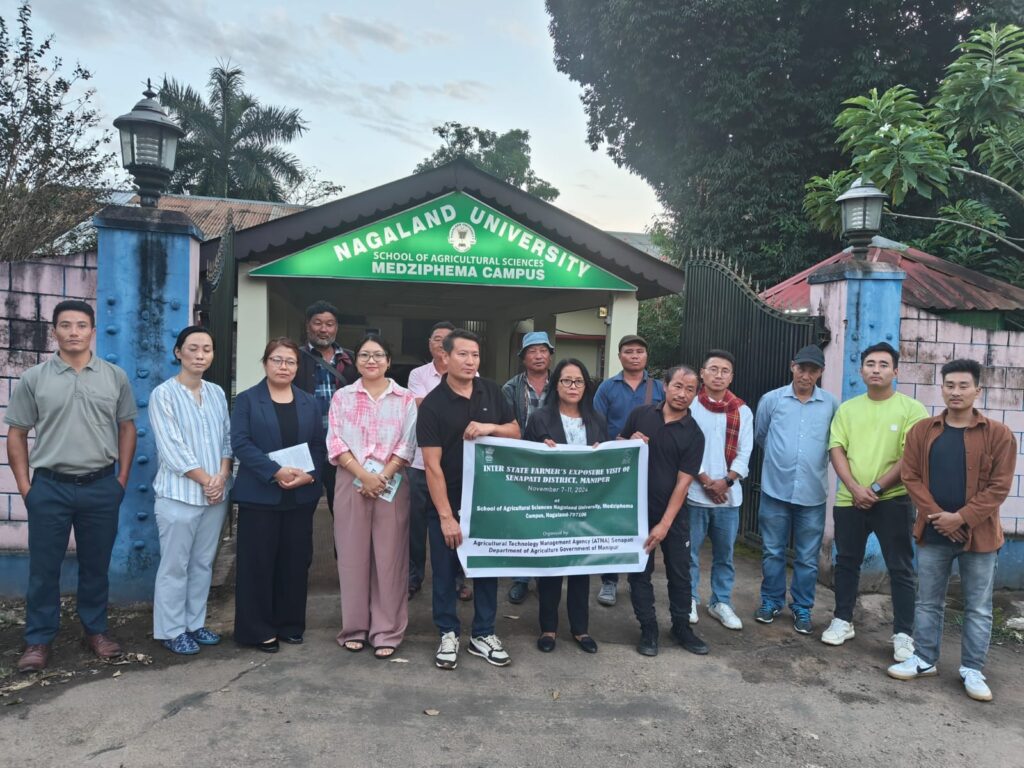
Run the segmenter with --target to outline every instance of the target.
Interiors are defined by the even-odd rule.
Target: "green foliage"
[[[805,193],[803,208],[805,215],[820,229],[838,238],[842,229],[841,218],[839,208],[835,201],[844,192],[848,189],[857,176],[856,172],[849,170],[834,171],[827,177],[814,176],[805,185]]]
[[[648,343],[649,354],[648,369],[653,376],[661,377],[668,368],[678,364],[681,350],[681,336],[682,304],[679,296],[671,295],[643,301],[639,303],[638,332]]]
[[[91,103],[95,91],[80,86],[93,75],[79,64],[65,77],[60,58],[52,55],[53,37],[36,44],[31,25],[31,6],[24,1],[17,11],[17,37],[12,37],[6,20],[0,16],[0,261],[24,260],[41,251],[70,250],[81,244],[62,237],[89,217],[100,205],[110,186],[104,175],[113,168],[113,153],[104,150],[110,138],[107,132],[97,133],[99,118]]]
[[[581,98],[588,121],[587,141],[594,150],[603,147],[614,161],[649,181],[670,216],[672,236],[685,248],[707,246],[725,250],[757,278],[775,279],[812,264],[838,249],[836,237],[819,233],[801,210],[804,183],[813,175],[848,166],[834,142],[832,122],[842,99],[876,86],[880,92],[901,83],[919,93],[933,94],[941,77],[943,61],[955,44],[965,37],[979,14],[1002,4],[999,0],[867,0],[856,5],[786,0],[769,3],[754,0],[546,0],[557,68],[582,86]],[[934,158],[925,136],[899,134],[893,153],[902,168],[923,153],[928,161]],[[908,190],[920,184],[912,174],[903,174]]]
[[[443,141],[442,146],[415,167],[417,173],[438,167],[460,157],[469,160],[483,170],[543,200],[552,201],[558,197],[560,191],[536,175],[531,166],[530,136],[528,130],[512,129],[500,135],[493,131],[450,121],[434,128],[433,132]]]
[[[299,110],[261,104],[256,97],[244,91],[244,72],[223,63],[211,69],[208,84],[208,100],[191,87],[165,78],[160,94],[161,102],[172,111],[187,133],[178,146],[175,171],[170,186],[172,191],[211,196],[260,200],[284,201],[287,189],[303,184],[304,170],[296,158],[280,146],[301,136],[307,128]]]
[[[917,210],[909,217],[930,222],[933,228],[913,241],[927,251],[1015,283],[1021,279],[1019,262],[1024,250],[1010,233],[1024,221],[1024,29],[1012,25],[975,30],[953,49],[959,54],[949,66],[930,105],[924,105],[913,90],[900,84],[880,93],[873,87],[867,95],[847,99],[834,124],[840,130],[836,142],[850,157],[854,172],[812,177],[805,187],[804,211],[818,229],[835,234],[838,217],[828,211],[828,197],[835,198],[856,175],[866,175],[891,196],[891,216],[906,217],[904,212],[897,213],[913,194],[925,202],[925,210]]]

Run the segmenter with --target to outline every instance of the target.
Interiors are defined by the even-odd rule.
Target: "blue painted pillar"
[[[113,206],[101,210],[93,219],[98,231],[97,354],[124,369],[132,386],[139,412],[137,418],[138,444],[120,516],[110,569],[110,599],[116,602],[151,601],[156,570],[159,563],[159,538],[153,515],[152,485],[157,465],[156,448],[149,421],[148,406],[150,394],[157,385],[178,372],[172,349],[178,332],[192,322],[194,294],[198,278],[200,232],[184,213],[147,208]]]
[[[845,401],[867,391],[860,374],[860,352],[869,346],[884,340],[899,351],[902,282],[906,274],[893,265],[855,259],[829,265],[809,275],[812,311],[824,313],[832,334],[832,340],[826,350],[826,379],[821,384]],[[876,536],[869,536],[861,577],[861,591],[876,590],[886,578],[887,572]],[[831,508],[825,539],[832,540]],[[835,544],[831,548],[831,567],[835,561]]]

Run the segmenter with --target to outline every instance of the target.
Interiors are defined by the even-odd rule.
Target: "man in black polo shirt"
[[[673,637],[688,651],[699,655],[708,654],[708,645],[693,632],[689,624],[690,594],[690,575],[689,528],[684,505],[688,488],[700,470],[704,447],[704,436],[688,410],[697,393],[698,381],[696,372],[685,366],[676,366],[665,374],[665,400],[657,404],[640,405],[630,413],[618,438],[623,439],[643,439],[649,446],[648,473],[648,506],[649,534],[644,550],[650,554],[645,572],[629,574],[631,601],[641,628],[641,638],[636,650],[642,655],[655,656],[658,652],[658,629],[651,576],[654,565],[653,551],[660,543],[666,570]]]
[[[432,571],[433,617],[442,637],[434,662],[441,669],[454,669],[457,665],[460,629],[457,611],[456,579],[459,573],[456,549],[463,542],[458,513],[461,505],[464,441],[490,435],[509,438],[520,438],[520,432],[513,411],[495,382],[477,377],[480,361],[480,345],[477,335],[463,329],[455,329],[442,342],[448,371],[437,387],[424,398],[418,411],[417,440],[422,451],[429,494],[427,509],[429,546]],[[497,666],[507,665],[512,661],[494,631],[497,605],[497,578],[474,579],[474,617],[468,651]]]

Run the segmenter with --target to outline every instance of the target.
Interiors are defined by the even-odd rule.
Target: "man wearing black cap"
[[[764,457],[762,468],[759,522],[763,542],[761,604],[755,614],[757,622],[770,624],[785,604],[786,582],[786,548],[792,532],[795,553],[790,591],[794,630],[803,634],[811,633],[811,611],[814,602],[818,565],[818,555],[823,537],[828,486],[827,480],[829,428],[839,404],[833,395],[817,386],[824,369],[824,355],[818,346],[808,345],[799,350],[791,363],[792,383],[764,395],[758,404],[755,422],[755,442],[763,447]]]
[[[622,370],[599,385],[594,398],[594,407],[607,421],[609,438],[619,437],[629,414],[638,406],[661,403],[665,398],[664,383],[649,375],[646,369],[648,358],[648,344],[640,335],[630,334],[621,338],[618,345],[618,354]],[[602,574],[602,585],[597,598],[598,603],[607,606],[614,606],[617,596],[618,574]]]

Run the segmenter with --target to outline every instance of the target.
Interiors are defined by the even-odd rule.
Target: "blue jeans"
[[[761,600],[780,610],[785,603],[786,583],[786,550],[792,530],[795,554],[790,589],[792,600],[791,607],[803,608],[809,611],[813,608],[818,570],[818,556],[822,541],[825,521],[825,504],[806,506],[775,499],[762,491],[759,508],[759,524],[763,543]]]
[[[706,537],[710,536],[712,545],[711,598],[709,605],[724,603],[731,606],[731,595],[735,579],[735,571],[733,562],[734,544],[739,530],[739,507],[703,507],[686,503],[686,509],[689,517],[691,592],[692,598],[699,603],[698,587],[700,576],[699,552]]]
[[[77,611],[85,632],[90,635],[108,631],[108,571],[118,524],[119,508],[124,492],[114,473],[85,485],[59,482],[35,473],[25,502],[28,512],[29,546],[29,581],[26,602],[25,640],[27,644],[50,644],[57,634],[60,622],[60,573],[72,528],[76,538],[78,571]]]
[[[962,595],[964,602],[964,615],[961,645],[961,666],[980,671],[984,668],[990,643],[992,624],[992,597],[998,552],[980,553],[964,552],[961,548],[937,544],[926,544],[918,547],[918,587],[913,633],[917,656],[927,663],[934,664],[938,662],[943,628],[946,592],[953,562],[957,562],[960,574]]]
[[[447,546],[441,531],[439,517],[432,503],[427,502],[429,550],[432,573],[432,606],[434,622],[441,634],[453,632],[459,637],[461,629],[457,609],[456,580],[462,572],[456,551]],[[471,636],[476,637],[494,634],[497,605],[497,578],[474,578],[474,613]]]

